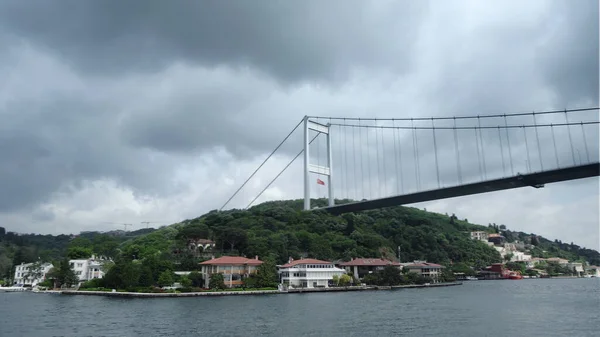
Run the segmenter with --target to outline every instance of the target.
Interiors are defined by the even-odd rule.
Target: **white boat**
[[[27,290],[27,288],[19,286],[11,286],[9,287],[0,287],[0,292],[22,292]]]

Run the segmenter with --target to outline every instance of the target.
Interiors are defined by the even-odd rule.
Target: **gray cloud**
[[[382,64],[386,69],[393,62],[397,71],[410,68],[410,59],[397,44],[387,43],[386,31],[393,28],[395,41],[402,41],[402,48],[409,48],[414,42],[420,19],[427,11],[428,2],[404,2],[393,5],[380,5],[359,1],[304,1],[300,3],[285,1],[254,2],[190,1],[120,1],[110,0],[99,2],[61,1],[50,4],[44,1],[29,2],[5,1],[0,9],[0,21],[7,30],[20,37],[41,45],[66,58],[79,69],[99,75],[133,71],[151,72],[158,68],[167,66],[174,60],[182,60],[206,66],[227,65],[256,67],[284,81],[313,80],[344,80],[353,66],[359,65],[377,68]]]
[[[594,1],[579,1],[577,7],[566,1],[499,2],[482,6],[475,2],[359,2],[306,1],[292,6],[290,2],[158,2],[87,2],[3,1],[0,5],[0,41],[8,51],[0,55],[0,184],[5,192],[0,197],[0,220],[20,225],[33,219],[49,225],[28,224],[32,230],[68,231],[104,221],[131,222],[166,215],[170,219],[200,214],[223,203],[259,162],[304,115],[404,117],[470,115],[598,105],[598,4]],[[302,145],[300,131],[283,148],[276,165],[270,166],[230,206],[243,207]],[[453,136],[443,132],[438,134],[438,155],[442,185],[453,185],[457,181]],[[422,188],[437,186],[432,138],[424,131],[419,140]],[[301,176],[298,164],[265,194],[267,198],[300,197]],[[461,160],[464,179],[480,179],[471,133],[460,133]],[[499,145],[495,132],[484,133],[490,175],[503,175],[501,157],[491,155]],[[357,185],[336,180],[336,195],[355,197],[362,196]],[[402,164],[406,189],[415,189],[413,162],[405,158]],[[386,160],[388,195],[395,191],[394,160]],[[523,138],[517,138],[511,145],[515,161],[526,156]],[[589,127],[587,137],[591,153],[597,157],[598,129]],[[561,166],[572,160],[568,144],[559,143]],[[401,138],[405,155],[412,155],[412,141],[408,132]],[[393,158],[391,138],[387,133],[386,159]],[[543,150],[544,164],[553,162],[553,150]],[[541,144],[549,142],[550,132],[540,132]],[[364,186],[375,186],[376,179],[364,177]],[[531,160],[538,166],[536,147],[531,148]],[[542,117],[539,121],[560,122],[559,117]],[[569,189],[566,198],[575,197],[577,189]],[[524,214],[528,210],[520,207],[514,214]],[[584,118],[598,120],[597,112]],[[579,151],[583,151],[581,140],[575,140]],[[564,201],[547,199],[554,205]],[[450,202],[442,207],[457,207]]]

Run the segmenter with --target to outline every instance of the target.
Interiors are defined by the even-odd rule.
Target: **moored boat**
[[[28,290],[26,289],[28,288],[17,286],[12,286],[8,287],[0,287],[0,292],[20,292]]]

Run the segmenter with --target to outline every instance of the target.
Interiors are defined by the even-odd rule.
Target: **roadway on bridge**
[[[530,186],[538,189],[545,184],[591,177],[600,176],[600,163],[588,164],[528,174],[518,175],[511,177],[491,180],[463,185],[389,197],[339,205],[323,208],[333,214],[341,214],[351,212],[356,212],[387,207],[410,204],[434,200],[477,194]]]

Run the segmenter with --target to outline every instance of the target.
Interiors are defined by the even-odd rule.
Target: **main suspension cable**
[[[236,191],[223,205],[219,210],[220,211],[236,196],[239,192],[254,176],[262,167],[273,155],[285,142],[294,132],[304,121],[304,119],[302,119],[293,129],[283,140],[268,156],[252,174],[246,180]]]

